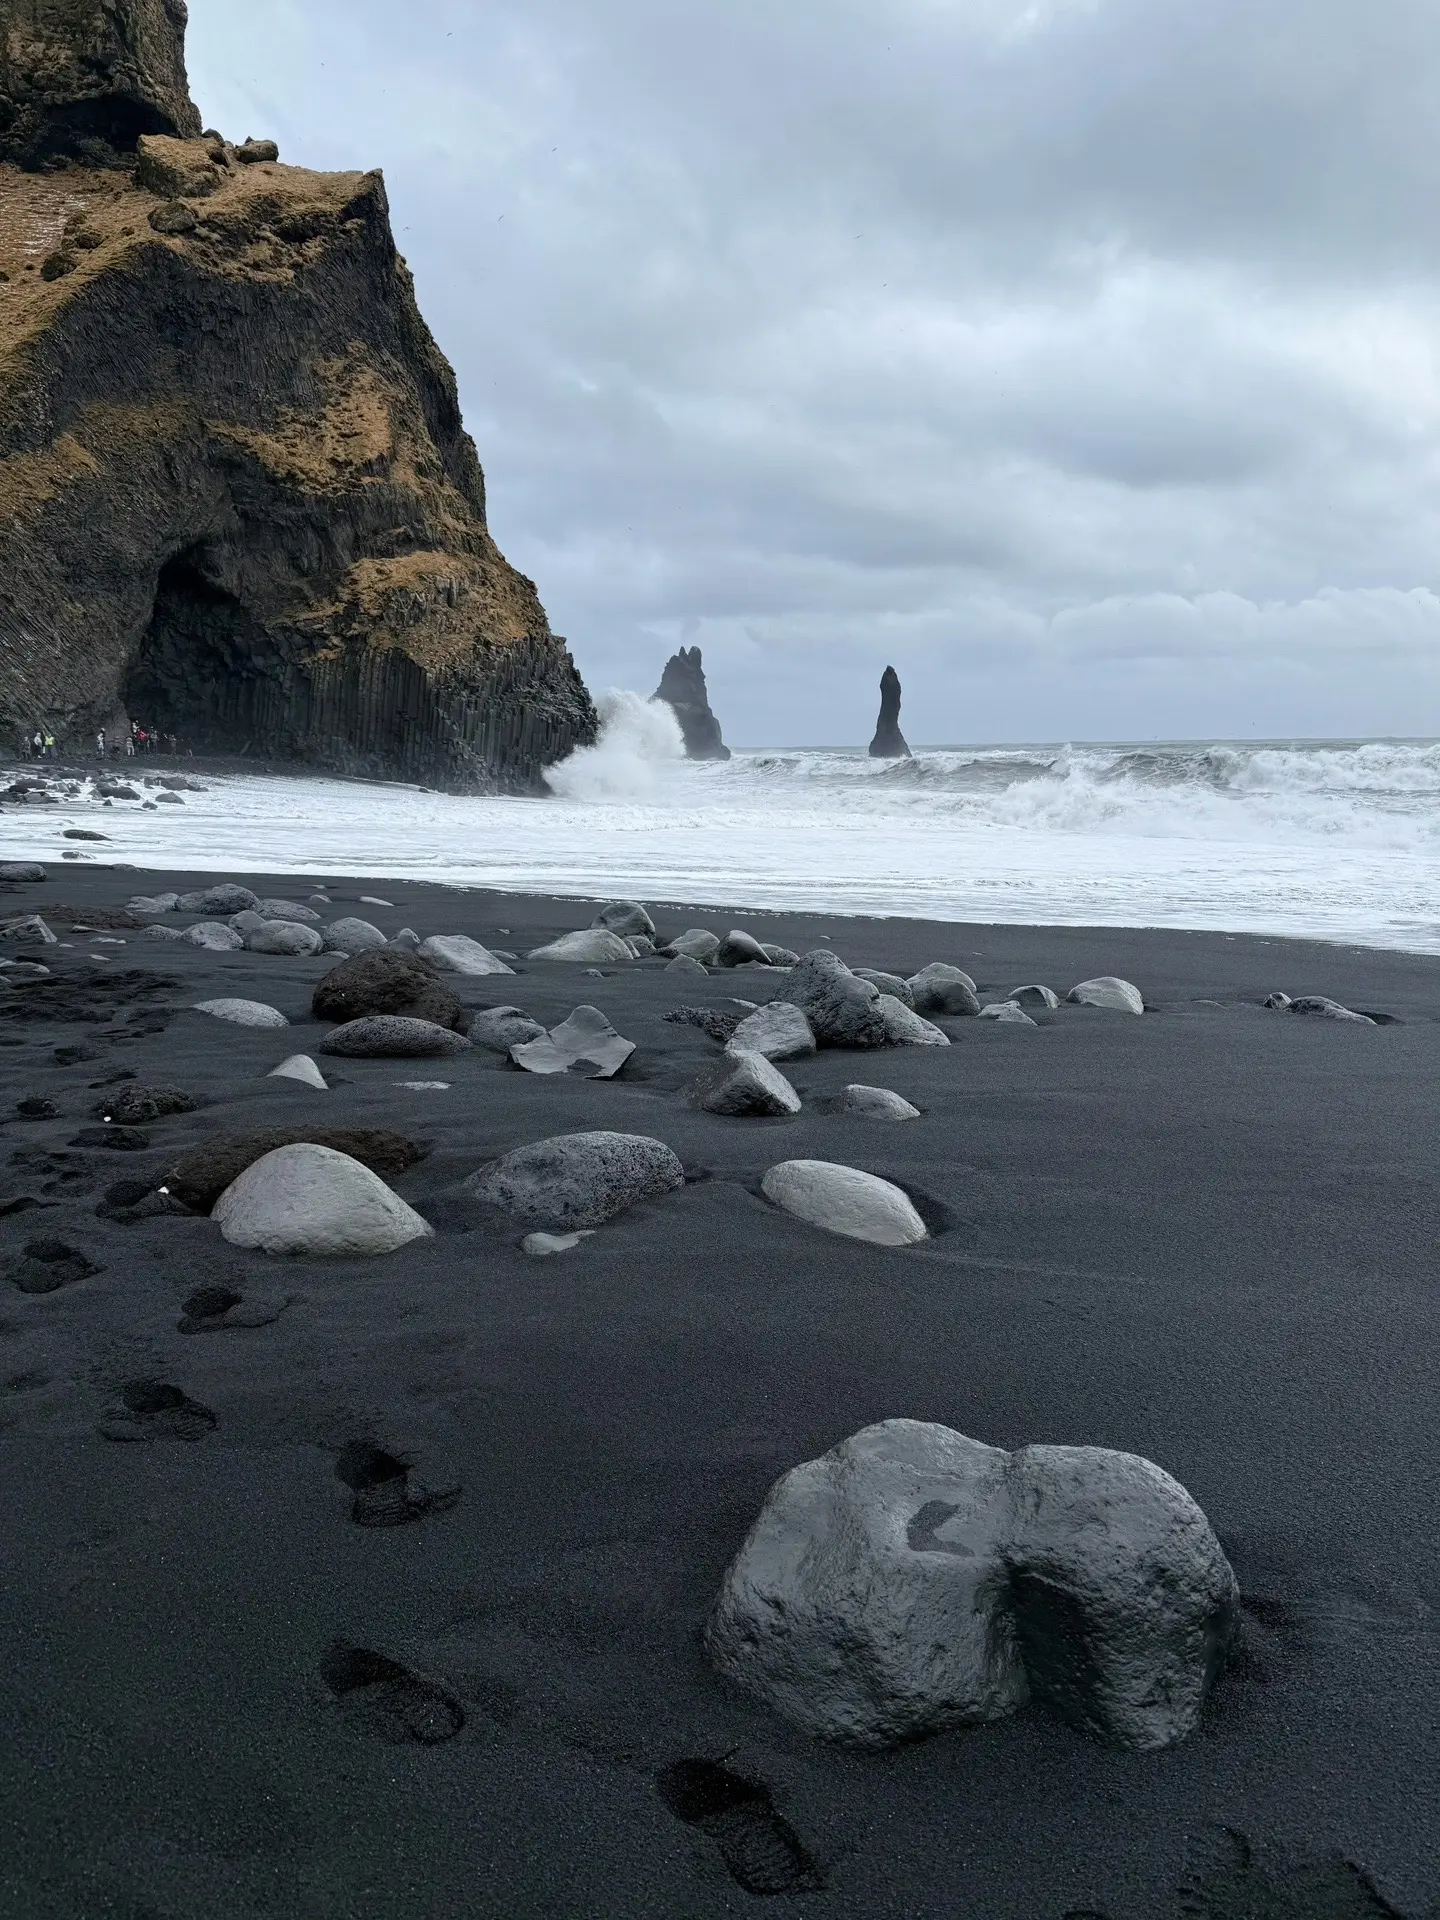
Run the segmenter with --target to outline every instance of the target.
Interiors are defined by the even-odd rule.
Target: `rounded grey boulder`
[[[853,968],[855,977],[870,981],[881,995],[894,997],[909,1009],[914,1007],[913,993],[908,980],[893,974],[870,968]]]
[[[877,1176],[849,1167],[819,1160],[791,1160],[771,1167],[762,1178],[762,1192],[772,1203],[809,1224],[839,1235],[885,1246],[907,1246],[923,1241],[928,1235],[923,1221],[904,1190]]]
[[[863,1084],[851,1084],[843,1089],[839,1101],[840,1110],[867,1118],[896,1121],[920,1118],[920,1110],[892,1090]]]
[[[819,1046],[877,1047],[886,1044],[885,1018],[878,991],[872,983],[857,978],[836,955],[822,948],[807,954],[791,971],[785,985],[785,999],[799,1008],[806,1017]]]
[[[732,1040],[721,1065],[698,1092],[697,1103],[703,1110],[714,1114],[737,1117],[775,1117],[792,1115],[801,1111],[801,1099],[791,1084],[763,1054],[736,1048]]]
[[[278,898],[264,898],[259,901],[254,910],[268,920],[313,925],[320,925],[322,918],[321,914],[308,906]]]
[[[720,940],[714,933],[701,929],[691,929],[676,937],[659,950],[664,954],[671,957],[683,955],[696,959],[702,964],[712,963],[720,945]]]
[[[265,954],[289,956],[309,956],[319,953],[323,946],[322,936],[315,927],[298,922],[268,920],[244,930],[243,941],[247,951]]]
[[[428,1020],[402,1015],[371,1015],[347,1022],[332,1029],[320,1043],[318,1051],[332,1055],[366,1058],[422,1058],[448,1056],[470,1049],[472,1043],[465,1036]]]
[[[664,969],[667,974],[696,983],[702,983],[708,979],[708,971],[701,962],[682,952],[669,961]]]
[[[371,923],[357,917],[345,916],[322,929],[324,950],[353,955],[386,947],[388,943],[384,933]]]
[[[769,964],[769,956],[764,946],[743,930],[733,928],[719,944],[714,957],[714,965],[730,968],[749,963]]]
[[[1079,983],[1071,989],[1067,997],[1071,1003],[1141,1015],[1145,1011],[1142,994],[1133,984],[1114,976],[1102,976]]]
[[[1036,1024],[1020,1005],[1011,1000],[988,1003],[981,1008],[980,1017],[1011,1024],[1022,1024],[1032,1027]]]
[[[420,943],[419,952],[442,970],[473,977],[513,974],[513,969],[480,943],[465,935],[433,935]]]
[[[1138,1751],[1166,1747],[1194,1731],[1237,1623],[1236,1579],[1205,1517],[1184,1488],[1147,1459],[1098,1448],[1037,1445],[1009,1454],[939,1425],[888,1419],[780,1478],[727,1573],[705,1631],[710,1659],[731,1680],[810,1734],[864,1748],[881,1748],[949,1727],[994,1721],[1034,1699],[1093,1735]]]
[[[547,960],[588,964],[603,964],[634,960],[634,952],[623,938],[605,928],[590,928],[568,933],[549,943],[530,952],[528,957],[533,960]]]
[[[682,1163],[668,1146],[652,1138],[598,1130],[554,1137],[517,1148],[465,1180],[463,1189],[476,1199],[532,1227],[567,1232],[600,1226],[637,1202],[676,1190],[685,1184]]]
[[[973,979],[963,971],[946,963],[935,962],[928,965],[908,980],[914,1009],[918,1014],[941,1013],[952,1015],[976,1015],[981,1008]]]
[[[242,998],[219,998],[196,1004],[195,1010],[235,1025],[257,1028],[282,1028],[290,1024],[287,1018],[277,1009],[264,1003]]]
[[[242,911],[255,909],[259,903],[258,897],[249,889],[232,883],[225,883],[181,895],[177,902],[177,910],[188,913],[217,914],[230,915]]]
[[[472,1043],[490,1050],[508,1054],[511,1048],[546,1036],[544,1026],[516,1007],[507,1005],[483,1010],[473,1016],[470,1029]]]
[[[31,883],[45,881],[47,877],[46,869],[42,864],[31,862],[0,862],[0,880]]]
[[[1047,986],[1040,984],[1030,984],[1013,989],[1006,998],[1024,1008],[1039,1009],[1054,1011],[1060,1004],[1058,995]]]
[[[214,921],[201,921],[186,929],[182,937],[188,943],[209,951],[238,951],[244,947],[244,939],[241,933],[224,922]]]
[[[632,901],[616,901],[605,904],[592,922],[592,927],[606,929],[622,937],[637,935],[647,936],[653,940],[656,930],[653,920],[643,905]]]
[[[230,1244],[275,1254],[302,1254],[314,1257],[381,1254],[433,1233],[434,1229],[359,1161],[325,1146],[303,1143],[281,1146],[251,1163],[217,1199],[211,1215]]]

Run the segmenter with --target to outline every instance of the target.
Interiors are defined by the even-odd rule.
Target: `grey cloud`
[[[485,462],[496,537],[541,591],[592,683],[652,688],[671,645],[699,641],[728,738],[767,744],[867,737],[880,667],[893,659],[924,719],[914,738],[1130,737],[1177,731],[1409,731],[1440,690],[1434,581],[1440,414],[1440,145],[1432,134],[1440,52],[1430,0],[1211,0],[690,0],[423,0],[402,13],[373,0],[254,0],[243,10],[192,0],[191,76],[207,122],[276,136],[304,164],[385,166],[398,232]]]

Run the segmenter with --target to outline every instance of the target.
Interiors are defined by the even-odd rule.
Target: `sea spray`
[[[597,801],[654,796],[673,764],[684,759],[684,740],[673,710],[667,703],[650,701],[631,691],[611,689],[597,703],[601,724],[596,745],[578,749],[544,773],[544,778],[554,795],[573,801]]]

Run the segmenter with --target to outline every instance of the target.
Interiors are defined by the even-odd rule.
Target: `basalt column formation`
[[[0,739],[44,725],[64,742],[137,719],[193,747],[481,790],[537,788],[540,767],[595,737],[595,710],[563,641],[551,633],[533,584],[505,562],[487,530],[482,468],[462,423],[454,374],[426,327],[393,237],[380,173],[316,173],[280,164],[273,143],[203,133],[184,78],[184,8],[175,0],[0,0]]]

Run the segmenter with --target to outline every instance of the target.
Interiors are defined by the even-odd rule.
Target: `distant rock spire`
[[[876,731],[869,748],[869,756],[879,758],[911,758],[910,750],[899,728],[899,716],[901,704],[901,683],[893,666],[887,666],[880,682],[881,703]]]
[[[721,736],[720,724],[710,708],[700,649],[696,646],[689,649],[682,648],[667,661],[658,689],[652,699],[671,705],[681,727],[687,758],[726,760],[732,757]]]

